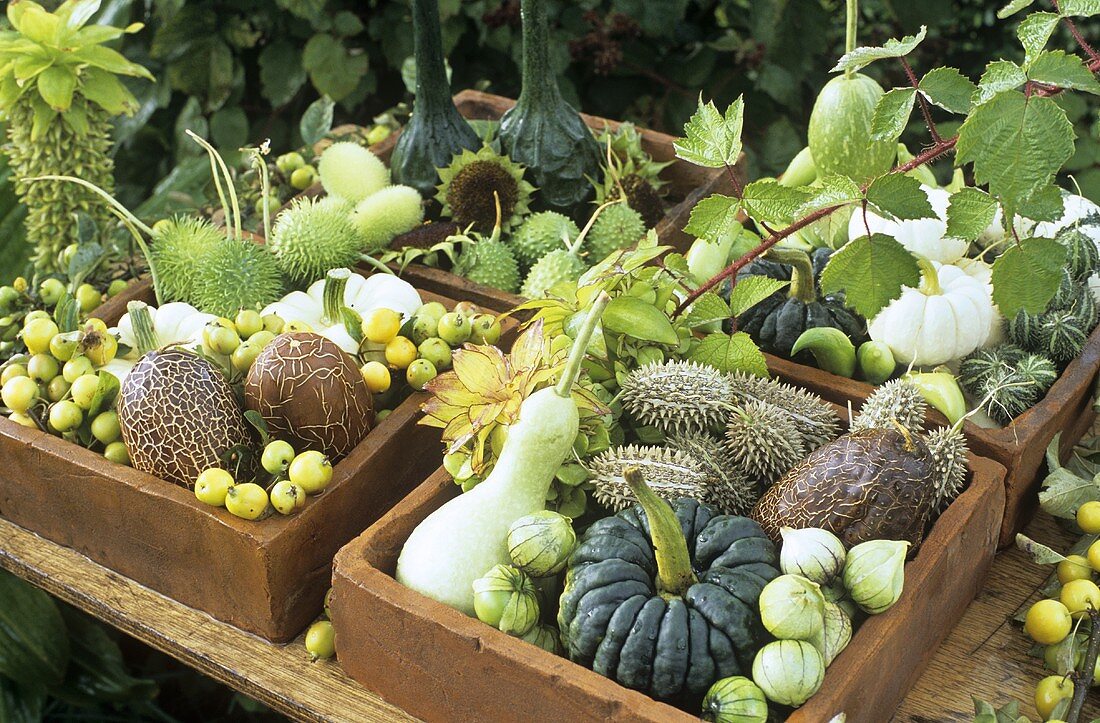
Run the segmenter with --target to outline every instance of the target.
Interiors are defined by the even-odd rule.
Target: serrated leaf
[[[269,429],[265,419],[257,410],[247,410],[244,414],[246,421],[256,429],[260,437],[260,447],[266,447],[271,438]]]
[[[1008,17],[1032,5],[1035,0],[1013,0],[997,12],[997,17],[1003,19]]]
[[[904,220],[912,220],[937,217],[921,185],[920,181],[913,177],[898,173],[892,173],[876,178],[868,187],[866,195],[867,201],[885,215]]]
[[[956,166],[969,162],[974,163],[974,175],[978,184],[988,184],[990,193],[999,199],[1009,217],[1038,190],[1050,185],[1055,174],[1074,153],[1073,130],[1064,110],[1049,98],[1035,97],[1028,98],[1018,91],[1005,91],[976,108],[961,127],[957,147]]]
[[[917,287],[920,277],[919,267],[916,260],[899,242],[883,233],[857,238],[833,254],[821,275],[820,282],[822,291],[826,293],[846,292],[846,304],[868,319],[872,318],[891,301],[899,296],[903,286]]]
[[[739,331],[731,335],[718,332],[711,334],[704,338],[691,354],[690,358],[694,361],[707,365],[727,373],[740,371],[763,377],[768,377],[766,358],[748,334]]]
[[[933,104],[950,112],[962,114],[968,113],[972,106],[972,99],[977,86],[957,69],[950,67],[940,67],[929,72],[921,79],[919,86],[922,93]]]
[[[693,236],[714,242],[725,236],[738,224],[737,217],[740,210],[740,203],[738,199],[720,194],[713,194],[697,203],[691,212],[688,223],[684,228],[684,232]]]
[[[882,47],[863,47],[857,48],[846,54],[841,58],[831,72],[838,72],[852,70],[859,70],[871,63],[882,59],[903,57],[913,51],[926,37],[927,27],[922,25],[918,33],[912,36],[906,36],[901,39],[890,39]]]
[[[775,179],[762,179],[748,184],[744,189],[742,199],[742,207],[751,218],[759,221],[779,223],[787,223],[798,214],[800,208],[810,199],[810,194],[807,190],[782,186]]]
[[[871,128],[871,139],[879,141],[896,141],[902,134],[912,113],[916,96],[916,88],[893,88],[881,97],[876,105],[872,119]]]
[[[994,262],[992,270],[993,299],[1005,317],[1011,320],[1021,309],[1031,313],[1040,313],[1044,311],[1057,290],[1062,274],[1066,252],[1066,248],[1053,239],[1033,238],[1012,245]]]
[[[862,201],[863,195],[859,186],[851,179],[846,176],[834,174],[823,178],[813,186],[803,189],[813,195],[798,209],[797,215],[801,217],[822,209],[841,206]]]
[[[1063,50],[1041,52],[1027,68],[1027,74],[1030,80],[1066,89],[1073,89],[1100,95],[1100,83],[1078,55],[1066,54]]]
[[[1052,34],[1060,19],[1057,14],[1044,12],[1036,12],[1025,18],[1020,24],[1017,30],[1017,36],[1025,51],[1025,65],[1029,65],[1046,47]]]
[[[1065,560],[1065,556],[1053,549],[1047,546],[1037,542],[1018,532],[1015,542],[1018,548],[1029,555],[1035,563],[1045,565],[1056,564]]]
[[[725,321],[731,317],[730,306],[716,293],[712,291],[704,294],[693,303],[688,313],[687,322],[690,328],[697,328],[711,323]]]
[[[1056,222],[1062,217],[1064,210],[1064,199],[1061,191],[1056,185],[1052,184],[1035,192],[1018,210],[1019,215],[1035,221]]]
[[[988,64],[980,80],[973,98],[973,106],[981,105],[1002,92],[1015,89],[1023,85],[1027,80],[1026,74],[1022,68],[1014,62],[1005,60],[998,60]]]
[[[947,212],[947,236],[973,242],[978,238],[995,218],[997,207],[996,201],[981,189],[966,187],[951,195]]]
[[[1085,17],[1089,17],[1100,14],[1100,0],[1062,0],[1059,6],[1062,17],[1072,17],[1076,16]]]
[[[1086,502],[1100,500],[1100,488],[1095,481],[1076,476],[1065,468],[1060,468],[1048,474],[1039,493],[1039,501],[1043,510],[1056,517],[1067,519],[1073,519],[1078,508]]]
[[[791,285],[789,281],[784,281],[761,275],[746,276],[739,280],[731,292],[729,307],[731,316],[739,316],[749,309],[765,300],[773,294]]]
[[[700,97],[698,108],[684,127],[685,137],[673,143],[677,157],[696,165],[715,168],[735,165],[741,153],[744,105],[743,97],[739,97],[728,106],[723,115],[712,102],[704,103]]]

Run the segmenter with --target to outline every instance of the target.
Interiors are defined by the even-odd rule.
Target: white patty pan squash
[[[939,263],[953,263],[966,255],[970,243],[961,239],[945,237],[947,226],[947,211],[950,195],[946,190],[922,185],[922,189],[926,195],[937,217],[914,220],[895,220],[882,217],[870,210],[866,211],[866,223],[863,211],[857,208],[849,221],[849,241],[867,235],[868,227],[872,234],[879,233],[893,237],[911,253]]]
[[[411,284],[390,274],[378,273],[366,278],[347,269],[333,269],[327,277],[312,283],[305,292],[294,291],[263,309],[262,314],[277,314],[286,322],[299,322],[307,324],[313,331],[329,339],[350,354],[356,353],[359,345],[346,330],[341,314],[341,304],[352,309],[361,316],[379,308],[388,308],[401,314],[403,320],[410,318],[422,304],[420,295]]]
[[[133,301],[128,304],[128,311],[110,331],[118,336],[120,344],[129,347],[129,351],[108,363],[102,368],[116,376],[122,382],[134,365],[148,351],[174,345],[180,345],[186,348],[195,349],[201,347],[203,327],[217,317],[200,311],[191,305],[181,302],[169,302],[158,308],[139,301]],[[135,327],[135,316],[140,313],[148,316],[148,326],[152,331],[151,335],[139,334]]]
[[[887,344],[900,363],[918,366],[933,366],[961,358],[984,345],[989,338],[995,317],[995,309],[988,286],[956,266],[935,264],[921,259],[922,280],[919,288],[904,287],[901,296],[881,311],[868,325],[871,339]]]

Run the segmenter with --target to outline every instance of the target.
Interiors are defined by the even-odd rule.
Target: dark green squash
[[[454,106],[445,69],[437,0],[412,0],[416,74],[416,93],[412,116],[396,142],[391,160],[391,172],[395,182],[414,187],[425,197],[432,197],[437,193],[436,185],[439,181],[437,169],[449,166],[454,156],[464,149],[477,150],[481,144],[479,137]]]
[[[805,330],[817,327],[834,327],[845,333],[856,346],[867,340],[866,321],[845,306],[842,295],[819,295],[816,279],[827,262],[831,252],[827,249],[818,249],[811,258],[803,251],[785,248],[770,250],[765,259],[754,261],[739,273],[739,278],[756,275],[792,281],[788,288],[774,294],[741,315],[738,319],[738,329],[749,334],[764,351],[791,359],[792,347]],[[813,357],[807,352],[802,352],[794,360],[813,365]]]
[[[627,469],[625,476],[640,504],[591,525],[569,559],[558,619],[562,640],[571,659],[621,684],[660,699],[696,704],[717,678],[749,673],[755,654],[768,639],[756,607],[762,587],[779,575],[777,549],[758,524],[744,517],[720,515],[713,508],[685,497],[670,505],[647,488],[637,468]]]
[[[601,181],[600,150],[594,137],[575,109],[562,98],[549,58],[549,35],[544,0],[521,0],[523,39],[522,90],[516,105],[501,117],[499,136],[502,149],[513,161],[525,165],[538,192],[539,205],[570,213],[594,196],[593,182]]]

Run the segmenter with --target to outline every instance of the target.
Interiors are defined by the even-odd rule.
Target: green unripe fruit
[[[114,279],[109,285],[107,291],[108,298],[112,298],[123,292],[128,287],[128,282],[123,279]]]
[[[22,376],[11,379],[0,388],[0,398],[7,407],[14,412],[25,414],[33,405],[39,394],[39,387],[31,377]]]
[[[294,152],[290,152],[280,155],[275,161],[277,169],[286,176],[305,165],[304,159],[300,153]]]
[[[59,370],[59,365],[57,360],[53,356],[43,353],[33,355],[27,365],[28,373],[29,377],[37,382],[46,383],[58,376]]]
[[[417,189],[402,185],[388,186],[357,203],[351,218],[365,253],[370,253],[386,248],[396,236],[411,230],[423,221],[424,213],[423,200]]]
[[[419,313],[414,317],[411,332],[412,339],[415,343],[420,344],[429,339],[437,336],[439,319],[429,315],[422,315]]]
[[[102,302],[102,297],[99,291],[95,287],[86,283],[81,285],[76,289],[75,298],[82,312],[86,314],[98,307]]]
[[[287,480],[281,480],[272,487],[270,498],[271,504],[280,514],[288,515],[305,504],[306,493],[299,486]]]
[[[867,341],[860,345],[857,352],[857,358],[862,377],[872,385],[880,385],[892,376],[896,368],[896,361],[890,348],[885,343],[874,341]]]
[[[392,131],[390,127],[383,125],[375,125],[368,131],[366,139],[368,144],[372,146],[383,141],[391,135]]]
[[[232,514],[243,519],[252,520],[258,519],[263,515],[267,508],[269,500],[266,490],[257,484],[253,483],[245,483],[243,484],[235,485],[228,490],[225,501],[226,509]]]
[[[264,329],[250,336],[247,340],[248,343],[262,350],[265,346],[275,339],[277,335]]]
[[[56,376],[50,380],[46,387],[46,397],[51,403],[61,401],[71,388],[71,384],[64,380],[63,376]]]
[[[99,378],[97,374],[94,373],[81,376],[74,381],[70,390],[71,398],[78,406],[85,410],[89,409],[99,386]]]
[[[53,306],[59,301],[66,290],[63,282],[55,278],[48,278],[41,283],[39,287],[39,295],[42,302],[45,306]]]
[[[437,371],[434,365],[427,359],[420,358],[413,361],[408,367],[406,371],[406,378],[410,386],[417,391],[422,390],[429,381],[437,376]]]
[[[537,261],[532,267],[525,280],[520,293],[531,300],[545,297],[550,291],[560,284],[577,280],[585,270],[584,264],[571,252],[563,248],[559,250],[551,251]]]
[[[266,445],[261,457],[261,464],[268,473],[274,475],[280,474],[286,471],[296,456],[293,447],[284,440],[273,440]]]
[[[79,334],[65,334],[59,333],[51,339],[49,347],[49,353],[59,361],[66,362],[70,360],[76,351],[79,344]]]
[[[446,308],[441,302],[433,301],[423,305],[417,310],[415,315],[419,317],[424,317],[433,319],[437,324],[447,312]]]
[[[335,634],[331,621],[319,621],[312,624],[306,633],[304,643],[307,651],[314,662],[333,657],[335,650],[334,642]]]
[[[240,308],[251,308],[268,305],[282,296],[284,282],[277,260],[265,247],[247,240],[234,240],[226,238],[198,263],[203,271],[197,279],[192,297],[195,306],[204,312],[227,316],[234,315]]]
[[[353,142],[338,142],[326,149],[321,156],[318,166],[319,176],[326,193],[339,197],[351,203],[357,203],[390,185],[390,174],[384,163],[369,150]]]
[[[54,404],[50,407],[49,416],[49,423],[52,428],[62,433],[70,431],[78,427],[83,420],[83,413],[80,407],[73,402],[68,400],[64,400]]]
[[[72,358],[64,364],[62,375],[66,382],[73,383],[82,376],[94,374],[94,367],[91,361],[85,356],[78,356]]]
[[[212,322],[206,325],[203,330],[203,347],[213,353],[228,356],[240,345],[241,339],[235,330]]]
[[[267,314],[262,317],[263,321],[264,330],[276,335],[282,332],[285,325],[284,319],[275,314]]]
[[[158,220],[153,224],[152,229],[155,235],[160,235],[169,231],[173,224],[173,219],[162,218]]]
[[[513,294],[518,290],[521,277],[518,263],[511,247],[501,241],[490,238],[480,240],[464,248],[454,268],[454,273],[477,283],[484,284]]]
[[[540,578],[556,574],[563,569],[576,543],[576,536],[570,519],[555,512],[544,510],[518,519],[510,526],[507,537],[507,544],[512,562],[524,572],[533,577]]]
[[[439,338],[430,338],[421,343],[418,347],[418,352],[420,357],[429,361],[438,372],[450,368],[452,360],[451,357],[451,348],[446,342]]]
[[[4,285],[6,286],[0,286],[0,308],[9,309],[19,297],[19,293],[11,286]]]
[[[263,346],[250,339],[239,344],[230,354],[230,361],[234,369],[242,373],[246,372],[251,368],[252,364],[262,351]]]
[[[11,379],[18,377],[23,377],[28,376],[28,372],[26,366],[21,364],[12,364],[12,365],[5,367],[0,375],[0,386],[7,383]]]
[[[120,436],[120,429],[117,412],[113,410],[109,410],[101,413],[93,419],[91,426],[92,435],[100,442],[104,444],[109,444],[117,440]]]
[[[471,326],[471,334],[470,339],[474,344],[485,345],[491,345],[496,344],[500,337],[502,332],[502,327],[499,320],[494,316],[487,314],[479,314],[472,319]]]
[[[532,215],[521,225],[511,240],[512,249],[518,261],[525,267],[530,267],[549,252],[562,249],[573,242],[580,232],[576,224],[570,219],[562,214],[551,211],[543,211]]]
[[[195,494],[197,499],[205,504],[217,507],[225,506],[228,491],[234,486],[235,481],[231,473],[223,469],[217,468],[211,468],[200,473],[195,483]]]
[[[312,185],[316,179],[316,170],[311,166],[306,165],[293,171],[290,176],[290,185],[297,190],[304,190]]]
[[[59,333],[58,327],[48,316],[31,318],[28,314],[28,319],[24,324],[22,335],[24,343],[31,354],[48,352],[53,337]]]
[[[130,466],[130,459],[124,443],[119,440],[108,445],[104,451],[104,457],[110,461],[120,465]]]
[[[455,312],[449,312],[440,319],[438,326],[438,334],[441,339],[451,346],[457,346],[463,343],[469,339],[472,332],[470,321],[462,314]]]
[[[234,324],[241,338],[246,339],[251,337],[264,328],[264,323],[262,318],[256,310],[243,309],[237,313],[234,319]]]
[[[896,142],[890,140],[878,141],[871,140],[871,124],[877,104],[884,92],[877,82],[863,74],[855,73],[850,77],[840,75],[829,81],[818,96],[811,114],[808,131],[809,148],[820,176],[832,173],[846,176],[858,182],[865,182],[889,170],[897,154]]]
[[[646,233],[646,226],[640,214],[625,203],[618,203],[604,208],[593,224],[585,240],[585,248],[592,263],[597,263],[618,250],[631,247],[639,241]]]

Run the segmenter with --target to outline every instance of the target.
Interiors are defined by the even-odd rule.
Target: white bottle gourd
[[[556,386],[539,390],[521,403],[518,420],[511,425],[498,461],[487,478],[471,490],[443,505],[416,527],[404,545],[397,564],[396,579],[407,587],[474,617],[472,583],[496,565],[510,563],[506,541],[508,530],[515,520],[546,508],[546,496],[555,474],[570,452],[579,428],[579,414],[571,392],[590,340],[609,299],[606,293],[601,293],[594,303],[574,343],[562,377]]]

